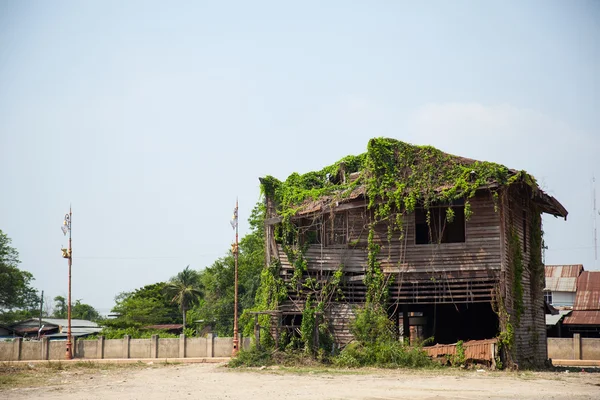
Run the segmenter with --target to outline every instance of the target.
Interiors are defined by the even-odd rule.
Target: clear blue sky
[[[234,236],[228,221],[238,194],[243,233],[249,212],[259,198],[258,177],[271,174],[284,179],[289,173],[319,169],[346,155],[363,152],[370,137],[387,136],[418,144],[430,144],[453,154],[499,162],[531,173],[570,210],[568,222],[545,217],[546,263],[583,263],[588,270],[594,268],[591,189],[592,173],[600,178],[600,1],[415,2],[383,1],[363,2],[173,2],[128,1],[44,2],[0,0],[0,226],[21,254],[22,268],[35,274],[35,286],[51,296],[66,294],[67,262],[60,257],[60,246],[68,244],[59,229],[70,202],[73,206],[74,266],[73,296],[107,313],[116,294],[171,277],[188,265],[199,270],[226,253]]]

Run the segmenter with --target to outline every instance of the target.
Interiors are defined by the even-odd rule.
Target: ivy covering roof
[[[383,214],[387,213],[392,206],[411,213],[418,203],[427,207],[431,204],[473,197],[478,190],[488,189],[494,192],[503,187],[515,184],[528,185],[531,189],[532,197],[546,213],[566,218],[568,212],[558,201],[541,190],[534,177],[524,171],[513,170],[497,163],[474,160],[445,153],[431,146],[419,146],[388,138],[374,138],[369,140],[366,152],[356,156],[348,156],[320,170],[303,174],[293,173],[284,182],[269,176],[260,179],[263,193],[276,203],[277,214],[284,218],[325,210],[351,200],[364,197],[370,207]]]

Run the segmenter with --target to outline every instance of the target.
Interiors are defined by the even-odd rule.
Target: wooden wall
[[[500,214],[503,228],[502,237],[503,256],[501,278],[501,291],[506,309],[511,317],[511,323],[515,331],[513,355],[516,362],[522,365],[542,366],[547,358],[546,329],[545,323],[544,302],[542,287],[534,287],[540,282],[531,282],[530,260],[533,252],[541,253],[542,248],[532,249],[530,245],[531,221],[533,213],[539,212],[531,202],[528,189],[513,187],[501,194],[501,207]],[[518,244],[522,252],[523,268],[521,283],[523,290],[523,310],[519,320],[517,322],[514,304],[515,300],[515,294],[513,288],[514,275],[513,266],[509,243],[511,234],[513,230],[518,239]]]
[[[501,265],[501,234],[499,214],[495,210],[494,203],[489,192],[481,192],[471,200],[472,216],[466,223],[465,243],[415,244],[415,218],[413,214],[404,217],[403,227],[404,233],[395,232],[388,241],[387,224],[381,223],[376,226],[375,239],[381,246],[378,260],[385,274],[394,281],[390,291],[392,299],[402,303],[415,303],[419,304],[465,302],[489,302],[492,298],[492,290],[497,286]],[[346,300],[352,303],[364,302],[365,290],[363,280],[367,264],[367,244],[369,219],[369,211],[363,206],[346,210],[348,239],[346,245],[327,246],[321,243],[309,245],[305,254],[308,264],[308,276],[325,279],[343,265],[345,279],[344,292]],[[271,252],[277,255],[281,263],[281,274],[284,279],[291,279],[294,268],[287,258],[280,244]],[[321,226],[326,227],[331,214],[324,214]]]

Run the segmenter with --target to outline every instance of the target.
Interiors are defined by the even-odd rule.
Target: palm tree
[[[168,282],[165,288],[166,295],[170,298],[172,303],[176,303],[180,305],[182,313],[183,324],[183,328],[185,331],[186,321],[186,311],[192,306],[198,303],[202,295],[202,292],[199,285],[198,273],[195,271],[190,269],[188,264],[184,270],[180,272]]]

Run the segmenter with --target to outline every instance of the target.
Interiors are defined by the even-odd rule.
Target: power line
[[[161,256],[143,256],[139,257],[133,256],[128,256],[124,257],[118,256],[74,256],[73,259],[101,259],[122,260],[126,260],[149,259],[177,259],[190,258],[188,257]],[[206,253],[204,254],[197,254],[193,257],[202,256],[220,256],[224,253]]]

